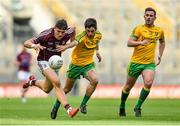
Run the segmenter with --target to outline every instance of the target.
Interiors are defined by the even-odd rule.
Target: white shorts
[[[41,73],[42,72],[47,69],[50,68],[48,61],[38,61],[38,65],[40,69]]]
[[[30,72],[25,71],[21,70],[19,71],[18,72],[17,76],[19,80],[24,81],[29,79],[30,73]]]
[[[49,68],[50,68],[48,61],[38,61],[38,65],[40,69],[41,73],[43,73],[43,71]],[[58,74],[59,70],[60,69],[55,69],[57,70],[53,70]]]

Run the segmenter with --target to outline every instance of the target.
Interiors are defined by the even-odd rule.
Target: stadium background
[[[100,49],[103,59],[102,63],[97,64],[97,71],[100,77],[100,84],[93,96],[96,97],[119,97],[122,85],[125,81],[126,73],[126,68],[131,56],[133,48],[127,48],[127,40],[132,30],[136,25],[144,23],[143,15],[145,7],[152,6],[157,12],[157,17],[156,24],[164,29],[166,40],[166,47],[161,64],[157,69],[156,76],[152,92],[151,92],[150,97],[156,97],[165,98],[169,97],[174,98],[180,98],[180,15],[178,14],[180,11],[180,4],[179,0],[146,0],[148,1],[140,0],[113,0],[110,2],[107,0],[33,0],[30,3],[25,0],[0,0],[0,97],[9,97],[13,96],[17,97],[20,96],[20,87],[15,83],[18,83],[16,76],[17,68],[14,66],[13,62],[17,53],[18,53],[20,44],[26,40],[39,33],[43,30],[53,26],[56,20],[60,18],[66,18],[70,26],[76,26],[77,32],[84,29],[83,23],[85,19],[89,17],[93,17],[97,19],[98,25],[98,29],[103,33],[103,38],[100,44]],[[60,72],[60,76],[63,84],[65,80],[65,75],[70,59],[71,49],[63,54],[64,64]],[[42,78],[35,61],[36,57],[36,53],[31,50],[27,50],[33,54],[34,62],[32,66],[32,73],[39,78]],[[74,94],[81,95],[85,92],[86,80],[80,80],[77,89]],[[131,97],[137,97],[139,93],[139,90],[143,82],[140,76],[137,82],[138,83],[131,93]],[[28,96],[39,96],[46,97],[47,95],[35,88],[29,91]],[[55,96],[52,91],[50,96]]]
[[[179,109],[180,103],[180,40],[180,0],[93,0],[0,0],[0,125],[75,125],[73,126],[82,125],[108,125],[112,126],[127,125],[169,125],[180,125],[180,113]],[[102,63],[97,64],[97,71],[100,77],[100,83],[93,95],[94,98],[89,101],[88,106],[88,114],[84,115],[80,113],[74,118],[69,118],[64,110],[60,109],[57,119],[53,120],[49,117],[52,106],[56,98],[53,90],[49,96],[37,88],[33,87],[29,90],[27,103],[23,104],[20,99],[21,89],[21,85],[18,85],[18,81],[16,77],[17,68],[13,64],[15,58],[20,49],[20,45],[26,40],[39,33],[43,30],[53,26],[56,20],[60,18],[65,18],[71,26],[76,26],[77,32],[83,29],[84,20],[89,17],[93,17],[97,19],[98,25],[98,29],[103,33],[103,38],[100,44],[100,51],[103,58]],[[127,118],[119,118],[118,113],[121,92],[122,86],[125,81],[126,73],[126,68],[134,48],[127,48],[127,40],[132,30],[136,25],[144,23],[143,15],[144,9],[149,6],[155,8],[157,12],[157,17],[156,24],[164,29],[166,40],[166,46],[161,65],[158,66],[154,83],[153,88],[150,93],[149,97],[143,105],[142,118],[136,118],[133,111],[134,105],[140,92],[143,82],[141,76],[138,80],[136,85],[131,92],[130,97],[127,102]],[[77,82],[79,84],[68,97],[68,101],[74,106],[79,106],[85,91],[86,81],[83,79]],[[71,49],[63,53],[64,65],[59,75],[64,85],[65,79],[65,75],[70,59]],[[39,78],[42,78],[35,61],[32,65],[32,73]],[[33,54],[34,62],[37,54],[31,50],[27,50]]]

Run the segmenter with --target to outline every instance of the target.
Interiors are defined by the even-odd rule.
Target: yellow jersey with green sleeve
[[[72,64],[79,66],[84,66],[94,62],[93,57],[95,51],[102,37],[102,34],[98,31],[96,31],[95,36],[92,38],[88,38],[85,31],[82,32],[75,37],[77,38],[75,38],[78,43],[74,49],[72,53]]]
[[[141,64],[146,64],[155,63],[155,51],[158,39],[159,40],[164,40],[164,33],[162,29],[158,27],[154,26],[150,27],[148,27],[144,25],[140,25],[134,28],[132,33],[130,37],[134,40],[139,41],[144,41],[142,40],[147,39],[149,42],[149,44],[145,46],[141,45],[134,47],[134,51],[131,60],[131,62]]]

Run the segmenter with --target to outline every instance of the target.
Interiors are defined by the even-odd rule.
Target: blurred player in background
[[[80,79],[80,76],[82,76],[88,80],[90,82],[88,86],[87,87],[85,95],[81,103],[80,107],[80,111],[84,114],[88,113],[87,112],[86,106],[88,101],[95,90],[98,83],[98,78],[97,74],[95,70],[95,63],[93,59],[93,56],[95,52],[98,59],[100,63],[101,61],[101,56],[99,52],[99,43],[102,37],[101,33],[97,30],[97,23],[95,19],[93,18],[87,18],[84,24],[85,28],[85,31],[81,32],[80,34],[76,36],[76,40],[78,43],[74,49],[72,53],[72,58],[71,63],[67,72],[67,78],[66,83],[64,89],[64,91],[66,94],[71,91],[72,88],[74,84],[77,79]],[[59,100],[57,100],[51,112],[51,118],[54,119],[56,118],[58,109],[60,105],[60,104]]]
[[[144,82],[144,86],[141,91],[140,96],[136,104],[134,109],[136,118],[141,116],[141,107],[143,103],[146,99],[150,91],[155,75],[155,70],[156,66],[160,64],[163,53],[165,46],[165,44],[164,33],[162,29],[154,25],[154,22],[156,18],[156,11],[152,8],[149,7],[145,9],[144,17],[145,21],[145,23],[146,24],[135,27],[128,41],[128,47],[134,47],[134,52],[131,59],[130,63],[128,67],[128,72],[126,84],[124,85],[121,96],[121,101],[119,113],[119,116],[126,116],[125,107],[125,103],[132,87],[133,87],[139,75],[142,75]],[[159,51],[158,60],[156,64],[155,63],[155,53],[157,42],[159,39]]]
[[[21,46],[21,50],[16,57],[15,64],[18,68],[17,77],[20,82],[20,84],[24,84],[28,79],[30,76],[30,68],[32,61],[32,57],[30,53],[26,51],[26,50],[22,44]],[[25,95],[28,90],[28,88],[24,89],[24,87],[22,90],[21,99],[23,103],[25,103],[27,99],[26,99]]]
[[[30,48],[35,50],[39,52],[37,57],[38,65],[41,71],[45,78],[45,80],[36,80],[34,76],[30,76],[29,81],[22,86],[26,88],[30,86],[34,86],[38,87],[42,90],[47,93],[49,93],[53,88],[54,87],[57,98],[60,100],[67,112],[69,116],[73,117],[73,115],[74,117],[79,110],[80,109],[74,109],[69,105],[67,101],[66,96],[61,86],[60,80],[56,72],[49,66],[48,61],[49,58],[54,55],[58,55],[61,56],[61,52],[65,51],[67,49],[72,47],[76,45],[75,36],[75,28],[68,28],[68,26],[66,20],[62,19],[57,21],[54,27],[46,30],[40,33],[39,35],[24,42],[24,46],[27,48]],[[70,43],[67,43],[68,40],[70,40]]]

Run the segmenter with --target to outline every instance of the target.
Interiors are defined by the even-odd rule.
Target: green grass
[[[20,99],[10,98],[0,98],[0,125],[112,125],[169,125],[180,125],[180,104],[179,99],[148,99],[145,103],[143,107],[142,113],[142,117],[138,118],[134,116],[133,108],[136,101],[135,99],[128,99],[127,104],[127,116],[122,118],[118,117],[119,103],[119,99],[91,99],[88,105],[88,114],[84,115],[79,112],[77,116],[73,118],[69,118],[64,109],[61,107],[56,120],[50,120],[50,112],[55,99],[54,97],[50,97],[46,98],[39,98],[41,99],[34,98],[30,98],[27,103],[23,104]],[[77,97],[68,97],[69,103],[73,105],[73,107],[79,106],[81,98]]]

